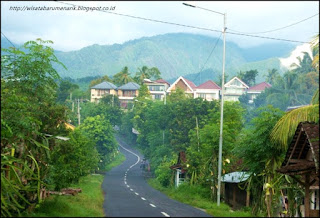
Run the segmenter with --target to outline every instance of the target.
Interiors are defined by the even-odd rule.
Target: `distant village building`
[[[120,106],[124,108],[126,108],[128,107],[128,103],[133,103],[133,99],[138,96],[140,87],[141,86],[134,82],[130,82],[128,83],[123,85],[117,88],[118,92],[118,97],[120,102]]]
[[[96,102],[97,104],[100,100],[102,98],[107,95],[117,95],[116,87],[113,83],[109,82],[103,82],[101,83],[96,85],[92,87],[91,88],[91,102]]]
[[[144,82],[145,85],[147,86],[153,100],[160,100],[164,101],[166,97],[166,92],[169,87],[170,87],[170,83],[162,79],[156,80],[157,81],[152,81],[148,79],[145,79]]]
[[[221,99],[220,98],[220,93],[221,89],[217,84],[210,80],[208,80],[208,81],[196,87],[195,96],[195,98],[198,97],[202,98],[208,101],[217,100]]]
[[[195,95],[194,94],[196,90],[196,86],[193,82],[188,80],[185,78],[181,76],[168,88],[167,92],[168,92],[169,95],[172,91],[174,91],[178,88],[182,89],[188,95],[192,96],[194,98]]]
[[[193,98],[197,98],[199,97],[204,99],[208,101],[217,100],[219,100],[220,91],[221,89],[217,84],[210,80],[198,86],[197,86],[192,82],[181,76],[168,88],[167,92],[170,94],[170,93],[178,88],[180,88],[185,91],[186,94],[191,96]]]
[[[263,83],[260,83],[256,85],[251,87],[247,90],[247,94],[249,95],[249,103],[253,103],[253,100],[267,88],[270,88],[271,86],[272,85],[266,82],[261,82]]]
[[[197,86],[191,81],[181,76],[170,86],[168,82],[162,79],[154,81],[145,78],[143,82],[147,87],[153,100],[159,100],[166,101],[166,95],[171,93],[179,88],[183,90],[187,95],[193,98],[201,98],[208,101],[217,100],[221,100],[221,87],[214,82],[209,80]],[[115,85],[109,82],[103,82],[99,84],[91,87],[91,102],[95,102],[98,103],[100,99],[106,95],[117,95],[120,101],[120,106],[123,108],[127,108],[129,103],[133,103],[133,99],[138,96],[140,85],[134,82],[130,82],[117,88]],[[253,103],[253,100],[267,88],[271,87],[270,83],[264,82],[260,83],[252,87],[250,87],[240,79],[238,77],[234,77],[229,81],[225,85],[224,101],[238,101],[240,96],[247,93],[249,96],[249,103]]]
[[[245,94],[247,89],[249,89],[249,86],[240,79],[237,77],[233,77],[231,80],[224,85],[225,89],[224,98],[225,101],[238,101],[239,97],[244,94]]]

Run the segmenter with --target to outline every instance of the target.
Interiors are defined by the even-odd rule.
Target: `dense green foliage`
[[[252,213],[256,215],[273,216],[277,215],[282,209],[279,199],[283,199],[285,191],[291,205],[287,214],[294,214],[293,203],[301,204],[302,190],[303,188],[290,178],[276,172],[280,167],[284,158],[287,147],[278,143],[269,136],[276,125],[280,126],[282,138],[290,138],[291,129],[288,119],[294,120],[295,124],[299,121],[313,121],[317,118],[315,110],[318,106],[317,98],[318,94],[317,87],[318,81],[315,64],[310,61],[309,57],[305,56],[298,67],[281,75],[276,68],[271,68],[265,76],[268,82],[272,84],[272,88],[268,88],[254,100],[253,104],[248,103],[249,95],[244,95],[239,98],[241,102],[225,102],[223,130],[223,159],[222,174],[237,171],[247,171],[250,175],[249,179],[239,187],[250,193],[252,197]],[[155,182],[165,188],[159,188],[167,191],[174,186],[174,172],[169,167],[177,163],[177,156],[179,152],[184,151],[187,159],[186,163],[182,163],[184,168],[187,169],[186,182],[181,189],[173,190],[182,194],[184,190],[195,191],[205,190],[206,194],[211,193],[210,199],[216,201],[218,166],[218,150],[220,131],[220,106],[218,101],[208,102],[200,98],[194,99],[179,88],[167,97],[167,103],[156,101],[151,101],[147,92],[138,97],[138,101],[134,103],[133,109],[125,113],[121,127],[121,133],[131,139],[151,162],[151,169],[155,175]],[[257,70],[239,71],[239,77],[251,86],[256,84],[256,78],[261,72]],[[311,103],[311,105],[285,113],[286,107]],[[132,134],[132,127],[139,131],[138,135]],[[209,196],[199,196],[201,200]]]
[[[96,115],[98,116],[91,117],[87,117],[81,125],[80,128],[84,134],[94,141],[96,145],[97,150],[99,153],[99,168],[103,169],[106,164],[107,163],[111,161],[111,156],[115,156],[114,155],[115,150],[116,152],[117,144],[113,135],[114,131],[111,124],[105,118],[103,115]]]
[[[67,130],[64,125],[69,119],[66,106],[69,98],[78,87],[67,81],[61,81],[59,75],[52,66],[52,62],[63,65],[55,56],[52,48],[46,45],[52,41],[35,40],[24,43],[23,50],[18,48],[3,49],[4,53],[1,57],[1,178],[1,216],[17,216],[28,208],[32,208],[43,201],[42,190],[47,189],[54,189],[66,188],[72,183],[78,182],[80,178],[94,171],[97,167],[99,159],[106,160],[111,156],[115,146],[112,126],[106,119],[97,117],[88,117],[83,128],[76,128],[74,132]],[[96,127],[91,125],[92,121],[97,123],[97,134],[92,134]]]
[[[51,154],[50,166],[51,168],[49,180],[48,182],[54,183],[56,191],[62,188],[67,187],[72,183],[77,183],[80,177],[91,173],[92,169],[96,169],[98,165],[98,153],[94,141],[90,138],[86,137],[80,129],[77,129],[69,135],[70,140],[66,141],[59,141],[52,151]]]

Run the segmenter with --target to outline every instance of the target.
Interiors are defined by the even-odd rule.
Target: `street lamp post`
[[[217,200],[217,205],[220,206],[221,183],[222,160],[222,152],[223,132],[223,115],[224,95],[224,87],[225,67],[225,57],[226,49],[225,47],[226,43],[225,38],[226,40],[226,14],[204,8],[197,6],[192,5],[184,3],[182,4],[190,7],[197,8],[198,8],[216,13],[224,16],[223,35],[224,40],[223,41],[223,68],[222,72],[221,97],[221,108],[220,125],[220,129],[219,146],[219,150],[218,169],[218,181]]]

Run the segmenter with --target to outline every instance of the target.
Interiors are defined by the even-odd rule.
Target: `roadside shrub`
[[[55,146],[51,154],[50,169],[50,175],[49,182],[54,186],[56,190],[67,187],[72,183],[77,183],[80,177],[88,174],[96,169],[98,164],[98,153],[95,147],[95,143],[89,139],[78,129],[69,134],[70,140],[66,141],[60,141],[57,146]]]

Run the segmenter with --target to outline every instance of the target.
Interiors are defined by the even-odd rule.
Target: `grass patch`
[[[162,186],[156,179],[149,179],[148,184],[154,188],[166,194],[170,198],[190,205],[198,208],[203,209],[209,214],[215,217],[255,217],[248,211],[241,210],[233,211],[230,206],[224,203],[220,203],[219,207],[208,198],[208,191],[202,187],[194,185],[195,186],[185,185],[183,184],[178,187],[180,188],[175,188],[171,187],[167,188]]]
[[[82,189],[82,193],[80,193],[75,196],[66,196],[52,195],[43,202],[36,208],[34,212],[23,215],[29,217],[104,217],[103,206],[103,200],[104,202],[103,194],[101,189],[101,185],[103,181],[104,176],[100,175],[90,175],[80,178],[79,184],[73,184],[72,187],[78,187]]]
[[[121,164],[121,163],[125,161],[126,157],[125,159],[125,155],[119,152],[115,157],[112,162],[106,165],[104,170],[106,171],[106,172],[111,170],[112,168],[117,166]]]
[[[69,187],[76,187],[82,189],[82,193],[80,193],[75,196],[66,196],[52,195],[43,202],[33,212],[24,214],[21,216],[28,217],[105,217],[103,209],[103,203],[104,199],[101,187],[104,177],[104,175],[94,174],[83,177],[81,177],[78,184],[73,184]],[[125,156],[121,153],[118,153],[115,157],[112,162],[107,165],[105,170],[108,171],[114,167],[119,165],[125,160]]]

